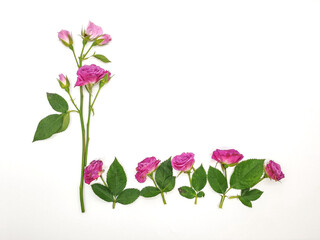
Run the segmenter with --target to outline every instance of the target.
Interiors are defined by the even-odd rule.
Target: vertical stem
[[[86,165],[85,160],[85,149],[86,145],[85,138],[85,130],[83,116],[83,88],[81,85],[80,90],[80,118],[82,134],[82,161],[81,172],[80,191],[80,197],[81,211],[84,212],[85,212],[84,200],[83,195],[84,177],[84,169]]]
[[[90,121],[92,108],[91,103],[92,95],[90,91],[89,93],[89,100],[88,115],[86,136],[87,134],[86,139],[86,145],[85,156],[85,160],[84,158],[85,165],[87,164],[88,150],[89,142],[90,138],[89,137],[89,133]]]
[[[162,200],[163,200],[163,204],[166,204],[166,201],[163,193],[160,189]]]
[[[222,209],[225,198],[225,194],[224,193],[221,197],[220,204],[219,203],[219,208]]]
[[[114,197],[112,208],[114,209],[115,208],[116,200]]]
[[[197,196],[198,192],[196,195],[194,204],[197,205],[197,204],[198,194]]]

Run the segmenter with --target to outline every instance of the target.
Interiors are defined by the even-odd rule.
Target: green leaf
[[[110,190],[115,196],[119,195],[123,190],[125,187],[127,182],[127,178],[125,172],[123,168],[118,161],[116,157],[115,159],[112,164],[111,164],[107,173],[107,183]]]
[[[227,181],[227,180],[223,174],[222,173],[222,172],[217,169],[210,166],[208,172],[208,181],[212,189],[216,192],[221,194],[225,192],[228,186]]]
[[[168,184],[172,183],[171,180],[173,175],[171,162],[171,158],[169,158],[169,159],[161,163],[159,167],[157,169],[155,173],[155,179],[160,189],[162,190],[166,188]],[[170,177],[170,180],[166,180],[169,179]]]
[[[241,162],[237,165],[234,170],[233,174],[231,175],[230,182],[231,187],[235,189],[244,189],[253,187],[260,179],[264,171],[264,160],[256,159],[252,159]]]
[[[113,196],[109,189],[105,186],[101,184],[96,183],[96,184],[91,185],[93,192],[99,197],[104,200],[108,202],[113,202]]]
[[[138,189],[130,188],[128,189],[126,189],[120,193],[116,200],[116,202],[120,203],[125,205],[133,203],[140,195],[140,191]]]
[[[201,192],[197,192],[199,193],[197,194],[199,198],[206,196],[204,195],[206,194],[202,191],[199,191]]]
[[[68,112],[63,114],[62,113],[63,120],[61,128],[59,129],[57,133],[63,132],[64,131],[68,128],[70,120],[70,113]]]
[[[103,55],[99,54],[96,54],[92,56],[99,60],[105,63],[109,63],[111,61],[109,60]]]
[[[50,115],[41,120],[38,125],[34,136],[33,142],[35,141],[42,140],[46,139],[50,137],[54,134],[58,132],[61,128],[63,124],[63,116],[58,114],[54,114]]]
[[[160,190],[158,188],[150,186],[143,188],[140,193],[140,195],[146,198],[154,197],[158,195],[159,193],[160,195]]]
[[[192,176],[192,185],[195,190],[198,191],[202,190],[205,186],[207,181],[207,176],[206,172],[203,167],[202,165],[197,169],[196,169]]]
[[[169,192],[173,190],[175,186],[175,179],[176,177],[174,176],[172,176],[166,179],[164,185],[165,183],[165,188],[161,191],[165,192]]]
[[[192,188],[187,186],[182,186],[184,187],[180,187],[178,190],[181,196],[182,196],[189,199],[194,199],[192,198],[196,197],[196,193]]]
[[[51,106],[54,110],[58,112],[65,113],[68,111],[68,104],[64,98],[57,94],[51,93],[47,93],[47,98]]]
[[[246,200],[253,201],[257,200],[263,193],[263,192],[257,189],[252,189],[252,190],[244,192],[241,192],[241,197],[245,198]]]
[[[239,199],[242,203],[243,204],[246,206],[251,208],[252,207],[252,203],[248,200],[240,196]]]

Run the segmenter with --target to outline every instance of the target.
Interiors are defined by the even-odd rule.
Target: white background
[[[320,145],[320,1],[312,1],[171,1],[4,1],[0,4],[1,32],[1,120],[0,197],[0,239],[8,240],[61,239],[314,239],[319,239],[320,189],[319,175]],[[195,207],[192,200],[182,198],[177,191],[177,187],[188,184],[186,176],[179,176],[174,191],[166,195],[167,205],[163,206],[160,196],[153,199],[139,198],[132,206],[117,205],[113,211],[111,205],[97,198],[87,185],[85,190],[86,214],[80,213],[78,191],[81,161],[81,136],[78,116],[73,115],[68,130],[45,141],[32,143],[33,135],[40,119],[54,112],[47,103],[46,92],[56,92],[67,98],[66,94],[60,89],[56,79],[60,73],[68,75],[74,85],[76,78],[76,67],[71,51],[58,41],[57,32],[64,28],[72,32],[78,54],[81,46],[80,29],[87,26],[89,20],[102,27],[104,31],[112,36],[112,42],[107,46],[95,49],[113,62],[106,65],[93,60],[86,63],[95,63],[108,69],[115,75],[111,82],[103,89],[95,107],[96,114],[92,120],[89,160],[102,159],[107,169],[116,155],[125,168],[128,178],[128,187],[142,188],[153,183],[139,184],[134,177],[136,164],[146,157],[155,156],[161,160],[185,152],[195,152],[197,168],[202,162],[206,169],[214,163],[210,155],[216,148],[235,148],[247,158],[261,158],[272,159],[281,165],[286,177],[281,183],[266,180],[258,186],[265,193],[249,209],[236,200],[226,200],[223,210],[218,209],[220,196],[206,186],[206,197],[199,200]],[[78,89],[73,87],[72,94],[79,101]]]

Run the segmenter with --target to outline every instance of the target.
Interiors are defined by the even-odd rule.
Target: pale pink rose
[[[91,65],[85,65],[79,68],[77,72],[77,81],[75,85],[76,86],[82,86],[88,84],[92,84],[96,83],[100,80],[108,73],[109,79],[111,74],[109,71],[105,70],[100,67],[93,64]]]
[[[174,156],[171,162],[172,166],[175,170],[182,171],[189,171],[192,167],[195,161],[194,158],[194,154],[192,153],[183,153],[180,155]]]
[[[233,149],[225,150],[220,150],[218,149],[214,151],[212,155],[212,159],[213,159],[221,163],[229,165],[238,163],[240,161],[243,159],[243,155],[238,152],[238,151]]]
[[[158,165],[161,162],[154,157],[149,157],[138,163],[137,169],[136,167],[137,172],[135,176],[138,182],[142,183],[146,181],[146,176],[156,170]]]
[[[103,162],[100,160],[93,160],[84,170],[84,177],[85,183],[89,184],[93,181],[99,178],[100,176],[104,171],[102,167],[103,167]]]
[[[110,35],[106,34],[105,34],[101,35],[101,36],[96,39],[98,40],[102,40],[103,38],[103,41],[98,44],[100,46],[108,44],[112,39]]]
[[[265,167],[265,172],[267,173],[268,177],[276,181],[278,181],[285,177],[281,169],[280,165],[271,160],[270,160],[268,164]]]
[[[65,30],[61,30],[58,34],[58,38],[61,40],[64,45],[68,46],[72,44],[73,43],[71,35],[69,31]]]
[[[94,40],[95,39],[103,34],[103,32],[102,28],[96,25],[90,21],[89,22],[88,26],[85,32],[86,35],[90,37],[89,38],[90,40]]]

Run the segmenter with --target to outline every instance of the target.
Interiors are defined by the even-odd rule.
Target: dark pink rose
[[[269,178],[274,179],[272,180],[278,181],[285,177],[281,169],[280,165],[271,160],[270,160],[268,164],[265,167],[265,171]]]
[[[70,32],[66,30],[62,30],[58,33],[58,37],[64,45],[68,47],[68,46],[72,45],[73,42]]]
[[[243,155],[238,152],[238,151],[233,149],[225,150],[220,150],[218,149],[214,151],[212,155],[212,159],[213,159],[221,163],[223,163],[228,165],[235,164],[242,160],[243,159]]]
[[[104,34],[102,35],[96,39],[100,42],[97,44],[100,46],[108,44],[112,39],[110,35],[106,34]],[[103,40],[102,42],[99,41]]]
[[[85,183],[89,184],[93,181],[100,177],[100,176],[103,172],[104,171],[102,167],[103,166],[103,162],[100,160],[93,160],[84,170],[84,177]]]
[[[111,75],[109,71],[103,69],[93,64],[91,65],[85,65],[79,68],[77,72],[78,77],[75,86],[82,86],[88,84],[92,84],[96,83],[100,80],[108,73],[108,77],[109,76]]]
[[[192,167],[195,161],[194,158],[194,154],[192,153],[183,153],[180,155],[178,155],[173,158],[171,162],[173,168],[179,171],[189,171]]]
[[[89,38],[90,40],[94,40],[95,39],[103,34],[103,32],[102,28],[96,25],[90,21],[89,22],[89,23],[86,30],[85,29],[85,34],[90,37]]]
[[[157,167],[160,162],[159,160],[158,160],[154,157],[149,157],[138,163],[137,169],[136,167],[137,172],[135,176],[138,182],[142,183],[146,181],[146,176],[156,170]]]

